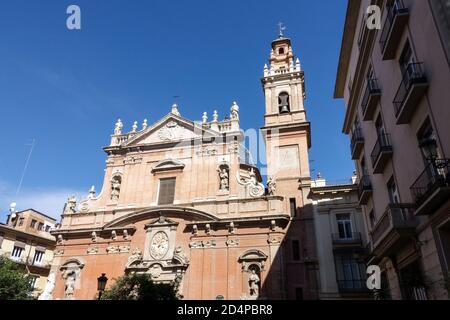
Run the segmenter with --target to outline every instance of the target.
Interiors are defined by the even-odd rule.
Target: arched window
[[[279,48],[279,54],[281,55],[285,53],[284,48]]]
[[[289,113],[290,111],[290,103],[289,94],[286,92],[281,92],[278,97],[279,111],[280,115],[282,113]]]

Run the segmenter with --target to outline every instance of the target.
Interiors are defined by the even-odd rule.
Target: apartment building
[[[320,272],[319,299],[323,300],[344,299],[370,299],[372,296],[366,285],[366,269],[367,249],[364,245],[367,241],[362,211],[358,203],[358,186],[356,182],[356,176],[344,181],[330,182],[319,176],[316,180],[312,181],[309,197],[312,201],[317,251]]]
[[[359,181],[358,200],[362,208],[368,235],[370,255],[367,264],[380,266],[382,271],[383,292],[392,299],[449,299],[450,245],[450,107],[450,83],[449,44],[450,8],[448,0],[400,0],[390,1],[349,0],[335,89],[335,98],[345,98],[346,110],[343,132],[351,137],[351,156],[356,164]],[[371,29],[367,27],[367,10],[369,5],[377,5],[381,10],[381,29]]]
[[[33,296],[37,298],[40,293],[45,289],[53,258],[53,251],[56,245],[55,238],[49,232],[55,228],[56,220],[33,209],[28,209],[23,211],[17,212],[12,211],[7,218],[6,224],[0,224],[0,254],[9,258],[17,263],[24,265],[28,273],[31,275],[33,288]]]

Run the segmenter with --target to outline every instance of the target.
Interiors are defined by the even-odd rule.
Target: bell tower
[[[282,187],[281,185],[284,180],[310,181],[310,177],[308,151],[311,145],[310,134],[310,124],[307,120],[304,103],[306,97],[305,88],[304,73],[301,68],[300,61],[294,54],[290,38],[285,38],[280,27],[280,36],[272,42],[269,63],[264,66],[264,76],[261,80],[265,98],[265,126],[262,128],[266,142],[268,175],[277,178],[277,187]],[[298,187],[291,190],[298,192]]]

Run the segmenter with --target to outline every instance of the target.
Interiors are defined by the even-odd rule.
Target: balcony
[[[365,205],[369,202],[368,201],[372,195],[373,191],[371,182],[369,176],[365,175],[360,180],[358,187],[358,193],[359,205]]]
[[[383,60],[391,60],[395,58],[396,51],[402,35],[404,29],[408,21],[409,17],[409,10],[404,5],[402,0],[395,0],[392,5],[388,9],[386,19],[382,31],[380,38],[380,43]]]
[[[339,292],[342,293],[348,293],[346,294],[355,293],[368,293],[369,291],[366,284],[366,280],[362,279],[353,280],[337,280]]]
[[[407,67],[404,73],[402,81],[393,102],[397,119],[396,124],[408,124],[410,121],[413,115],[417,105],[420,101],[428,88],[428,81],[423,71],[423,63],[410,63]]]
[[[385,168],[386,164],[392,157],[393,149],[390,143],[390,138],[389,134],[384,133],[380,134],[371,154],[372,165],[374,174],[378,174],[382,173]]]
[[[379,101],[381,96],[381,91],[377,79],[372,78],[367,80],[367,83],[361,105],[363,117],[363,121],[369,121],[373,120],[374,114]]]
[[[377,256],[383,256],[392,254],[406,242],[410,240],[411,235],[413,235],[418,224],[418,220],[414,215],[414,210],[412,206],[407,204],[390,204],[383,215],[371,231],[373,248],[373,254]]]
[[[412,186],[411,189],[412,196],[416,206],[415,215],[428,215],[433,213],[443,204],[450,199],[450,159],[433,159],[435,160],[430,160],[430,162],[422,173]]]
[[[336,246],[355,246],[353,245],[361,246],[362,244],[361,237],[361,233],[359,232],[355,232],[343,237],[341,234],[337,233],[332,234],[333,245]]]
[[[359,159],[362,151],[363,151],[364,147],[364,138],[362,134],[361,128],[357,128],[353,133],[351,139],[351,149],[352,159],[354,160]]]

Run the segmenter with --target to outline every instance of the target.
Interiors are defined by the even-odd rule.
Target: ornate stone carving
[[[211,233],[211,227],[209,223],[205,225],[205,233],[208,235],[212,234]]]
[[[163,270],[160,264],[153,264],[149,269],[149,271],[148,271],[152,279],[158,279],[161,275]]]
[[[125,230],[127,229],[123,230],[123,236],[124,240],[129,240],[130,237],[127,230]]]
[[[64,214],[72,214],[76,213],[77,200],[76,199],[74,196],[70,196],[72,197],[69,197],[64,207]]]
[[[200,241],[191,241],[189,244],[190,248],[202,248],[202,242]]]
[[[267,240],[270,245],[277,245],[281,244],[281,239],[282,241],[281,237],[269,237],[269,239]]]
[[[135,248],[132,253],[133,254],[129,256],[128,260],[129,262],[137,260],[141,260],[142,258],[142,251],[140,249],[136,248]]]
[[[142,163],[143,157],[139,156],[129,156],[122,162],[126,165],[130,165]]]
[[[159,139],[162,141],[173,141],[179,138],[179,127],[178,123],[174,121],[169,121],[164,127],[159,130],[158,135]]]
[[[230,239],[226,241],[226,245],[230,247],[232,247],[239,246],[240,240],[238,239]]]
[[[64,254],[64,249],[58,248],[60,249],[55,249],[54,254],[56,256],[60,256]]]
[[[189,260],[185,254],[181,246],[177,246],[174,253],[174,258],[178,259],[178,260],[184,264],[188,264],[189,262]]]
[[[119,246],[115,245],[111,245],[106,248],[106,252],[109,254],[113,254],[121,252],[120,251]]]
[[[114,242],[117,238],[117,232],[114,230],[112,230],[111,233],[111,238]]]
[[[193,226],[193,231],[192,232],[194,236],[197,236],[198,234],[198,227],[195,223]]]
[[[249,195],[252,197],[259,197],[263,196],[265,192],[265,186],[258,182],[257,178],[253,168],[249,171],[249,178],[241,178],[241,177],[238,170],[237,175],[237,180],[239,184],[247,187],[248,189]]]
[[[216,241],[214,240],[206,240],[208,241],[203,241],[202,243],[203,247],[207,248],[211,247],[215,247],[216,245]]]
[[[64,240],[63,241],[63,237],[61,234],[57,236],[57,243],[58,245],[62,244]]]
[[[130,246],[124,245],[125,246],[120,246],[119,248],[119,252],[122,253],[126,253],[130,252],[130,248],[131,250]]]
[[[198,150],[196,151],[196,155],[199,156],[216,156],[218,152],[216,148],[212,146],[203,146]]]
[[[97,240],[97,234],[94,230],[91,235],[91,238],[92,242],[96,242]]]
[[[53,299],[52,295],[55,287],[56,281],[56,277],[54,272],[50,272],[50,273],[47,279],[46,285],[43,291],[38,298],[38,300],[51,300]]]
[[[97,254],[99,250],[98,247],[89,247],[87,250],[87,254],[92,255]]]
[[[162,258],[166,255],[169,248],[169,240],[168,236],[165,232],[159,231],[153,237],[151,241],[150,248],[150,253],[152,257],[156,260],[158,260]]]
[[[111,200],[116,201],[120,200],[119,199],[121,186],[122,180],[122,179],[120,175],[114,175],[111,180],[111,194],[110,196]]]
[[[274,177],[269,177],[267,183],[268,195],[270,196],[274,196],[276,191],[276,181]]]

